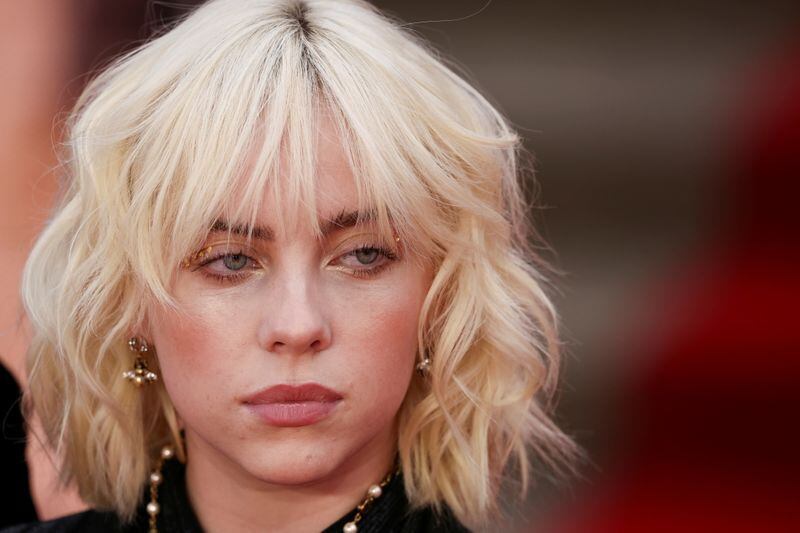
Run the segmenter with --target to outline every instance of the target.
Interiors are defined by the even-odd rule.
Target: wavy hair
[[[520,138],[485,98],[412,32],[360,0],[212,0],[108,67],[89,84],[69,117],[63,165],[65,179],[58,205],[27,260],[22,283],[23,302],[34,332],[27,358],[30,385],[25,404],[41,418],[47,439],[63,462],[63,482],[75,481],[84,500],[98,508],[114,509],[124,520],[132,517],[157,449],[166,442],[181,445],[176,412],[161,383],[140,391],[119,377],[132,361],[125,339],[145,321],[149,304],[178,308],[169,288],[181,260],[199,247],[217,217],[255,221],[266,187],[285,200],[278,221],[305,215],[318,231],[314,191],[314,137],[320,114],[332,116],[353,170],[360,204],[376,214],[381,231],[398,233],[415,257],[435,265],[435,276],[419,317],[418,354],[432,361],[428,379],[414,379],[399,413],[399,451],[407,494],[413,506],[448,507],[463,524],[478,528],[498,512],[501,484],[510,477],[519,480],[524,495],[533,458],[561,470],[575,457],[576,446],[550,419],[561,353],[557,315],[547,294],[546,264],[538,255],[519,168]],[[255,149],[256,162],[246,162]]]

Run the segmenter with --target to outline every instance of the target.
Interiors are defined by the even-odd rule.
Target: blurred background
[[[454,1],[385,0],[374,3],[403,20],[442,50],[515,124],[535,158],[540,209],[534,214],[542,234],[555,251],[551,258],[563,272],[556,301],[562,314],[567,353],[558,419],[588,453],[579,478],[560,482],[543,476],[513,520],[515,531],[800,531],[800,325],[800,214],[800,3],[796,1],[616,2]],[[21,422],[12,409],[22,375],[25,327],[17,322],[19,273],[56,192],[54,144],[60,139],[60,121],[94,70],[199,2],[156,2],[152,0],[37,0],[22,2],[0,1],[0,319],[0,359],[11,374],[2,381],[3,471],[24,474]],[[0,525],[34,517],[29,497],[21,488],[17,497],[0,502]],[[80,507],[75,498],[65,495],[36,500],[40,515],[51,518]],[[54,494],[48,473],[32,475],[36,494]]]

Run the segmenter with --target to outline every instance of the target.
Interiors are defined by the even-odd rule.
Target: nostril
[[[321,343],[319,340],[315,340],[311,345],[312,348],[315,349],[319,348],[319,347]]]

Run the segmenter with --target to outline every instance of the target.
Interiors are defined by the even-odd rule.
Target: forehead
[[[358,193],[352,167],[344,147],[343,141],[329,117],[323,116],[320,120],[315,137],[314,155],[315,155],[312,180],[314,186],[313,190],[318,212],[322,215],[332,215],[344,208],[356,209],[358,201]]]
[[[351,163],[338,129],[327,115],[321,114],[313,127],[312,146],[303,146],[302,150],[308,150],[308,158],[297,157],[298,150],[284,147],[280,150],[278,164],[273,168],[274,174],[260,192],[259,206],[255,221],[258,226],[281,227],[276,218],[280,217],[288,230],[307,225],[311,216],[321,221],[332,220],[344,212],[369,211],[369,207],[359,206],[359,194]],[[240,182],[246,182],[251,174],[258,171],[257,163],[263,143],[255,142],[249,151],[246,164]],[[235,203],[245,204],[249,200],[246,194],[239,192]]]

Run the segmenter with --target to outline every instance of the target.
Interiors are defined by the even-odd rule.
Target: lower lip
[[[338,404],[340,400],[329,402],[321,402],[317,401],[282,403],[260,404],[248,404],[247,407],[268,424],[279,427],[300,427],[314,424],[326,418]]]

